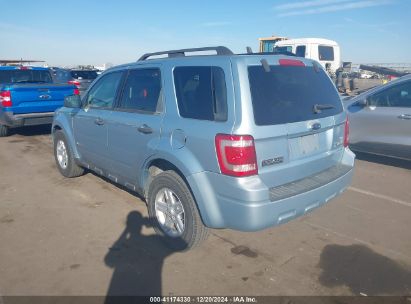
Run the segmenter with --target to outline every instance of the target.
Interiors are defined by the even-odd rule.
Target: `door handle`
[[[104,123],[105,123],[103,119],[99,118],[98,118],[94,121],[96,125],[104,125]]]
[[[138,131],[141,133],[145,134],[149,134],[153,133],[153,129],[147,125],[145,124],[141,125],[139,128],[138,126]]]
[[[411,120],[411,114],[402,114],[398,116],[399,119],[410,120]]]

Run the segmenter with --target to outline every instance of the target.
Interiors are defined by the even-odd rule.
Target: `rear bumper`
[[[36,125],[51,124],[53,120],[54,112],[31,113],[25,114],[14,114],[11,112],[0,111],[0,124],[13,128],[14,127],[29,126]]]
[[[323,205],[341,193],[350,185],[353,174],[353,168],[354,154],[347,149],[345,157],[352,160],[305,178],[299,181],[273,188],[266,187],[257,176],[249,179],[237,180],[234,185],[225,183],[230,180],[220,174],[204,172],[190,176],[188,180],[198,204],[202,218],[206,226],[213,228],[229,228],[242,231],[255,231],[282,224],[290,220],[303,215]],[[201,188],[195,186],[199,184]]]

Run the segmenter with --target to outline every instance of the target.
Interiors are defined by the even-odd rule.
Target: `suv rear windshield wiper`
[[[322,110],[333,109],[335,108],[335,106],[330,104],[314,104],[313,108],[313,112],[316,114],[318,114],[322,112]]]

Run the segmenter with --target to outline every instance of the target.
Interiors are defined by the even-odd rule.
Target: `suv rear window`
[[[79,79],[80,76],[82,79],[93,80],[96,78],[97,78],[98,75],[96,71],[71,71],[71,76],[74,78]]]
[[[47,70],[33,70],[29,69],[23,70],[17,69],[15,70],[4,70],[0,71],[0,83],[52,83],[51,73]]]
[[[198,67],[176,67],[174,70],[174,79],[178,105],[180,116],[186,118],[190,118],[202,120],[221,121],[227,120],[227,96],[224,72],[220,67],[200,66]]]
[[[338,114],[343,111],[342,104],[338,94],[334,86],[325,72],[321,68],[317,72],[313,67],[291,66],[271,66],[271,72],[265,72],[263,66],[251,66],[248,68],[253,107],[254,117],[256,125],[271,125],[288,123],[316,119]],[[334,108],[322,110],[320,113],[315,114],[313,108],[315,104],[321,104],[332,105]]]

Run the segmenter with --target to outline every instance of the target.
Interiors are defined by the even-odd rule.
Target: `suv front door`
[[[136,190],[140,187],[140,183],[141,171],[144,163],[150,156],[154,154],[159,141],[163,114],[162,108],[163,104],[161,73],[158,67],[147,67],[143,68],[129,70],[118,103],[109,120],[108,129],[108,149],[111,160],[111,169],[110,178],[125,185],[130,188]]]
[[[90,90],[84,99],[82,109],[73,117],[73,127],[77,148],[81,156],[81,160],[91,168],[101,174],[103,174],[103,170],[107,170],[108,156],[107,133],[107,122],[112,112],[112,107],[116,98],[120,82],[121,82],[122,72],[114,72],[103,76]]]

